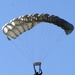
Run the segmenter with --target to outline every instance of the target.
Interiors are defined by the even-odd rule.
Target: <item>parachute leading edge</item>
[[[63,19],[59,18],[58,16],[46,14],[30,14],[32,15],[28,15],[22,16],[18,18],[12,20],[8,23],[3,26],[2,29],[3,33],[4,33],[10,41],[11,38],[15,39],[21,34],[24,32],[27,32],[25,31],[29,30],[39,23],[43,22],[52,23],[60,27],[65,31],[66,35],[70,34],[73,30],[74,28],[74,26],[68,22]]]

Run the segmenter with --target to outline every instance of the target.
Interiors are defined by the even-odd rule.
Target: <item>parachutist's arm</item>
[[[35,72],[36,74],[36,70],[34,70]]]
[[[40,74],[42,74],[43,73],[41,69]]]
[[[33,65],[34,69],[35,73],[36,73],[35,65],[34,67]]]

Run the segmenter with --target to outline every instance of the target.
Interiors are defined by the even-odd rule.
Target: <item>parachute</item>
[[[52,22],[52,25],[56,25],[57,27],[61,27],[62,30],[64,30],[65,34],[68,35],[74,30],[74,26],[70,23],[63,19],[59,17],[54,15],[44,14],[45,13],[40,14],[36,13],[37,14],[32,14],[21,16],[12,20],[8,23],[3,26],[2,29],[3,33],[7,36],[8,40],[13,39],[11,38],[15,39],[24,32],[27,32],[25,31],[30,30],[35,26],[42,22],[49,23],[51,25]],[[15,41],[16,43],[13,42],[13,43],[24,56],[28,57],[30,57],[26,59],[28,60],[30,59],[32,64],[33,61],[35,61],[34,57],[35,59],[37,55],[38,58],[38,55],[39,55],[40,58],[40,53],[41,55],[40,62],[38,62],[36,61],[34,64],[33,62],[33,66],[35,74],[36,75],[37,75],[38,72],[38,75],[42,75],[41,62],[43,62],[48,54],[48,53],[52,53],[48,51],[51,51],[51,49],[54,49],[57,44],[55,44],[57,40],[58,43],[58,41],[62,39],[59,39],[59,40],[56,38],[54,39],[50,33],[49,34],[51,35],[52,39],[48,36],[49,38],[49,40],[46,36],[44,40],[43,39],[41,40],[38,38],[39,39],[34,38],[37,36],[34,36],[32,37],[34,41],[31,42],[31,38],[30,40],[31,36],[28,40],[26,39],[25,40],[25,41],[23,40],[22,39],[20,40],[22,43],[16,42],[16,39]],[[39,46],[37,41],[41,41],[39,42]],[[25,51],[25,52],[24,54],[23,47]],[[41,39],[42,34],[40,37]],[[51,27],[52,31],[53,31],[53,30]],[[37,60],[39,59],[37,58],[36,60]],[[59,36],[54,36],[57,37]],[[18,45],[15,44],[17,43]],[[45,35],[44,33],[43,35]],[[36,41],[34,40],[36,39]],[[46,42],[47,40],[47,44]],[[49,46],[49,50],[48,48]],[[27,40],[27,43],[26,41]],[[24,45],[23,43],[24,42]],[[39,54],[38,53],[39,51]]]
[[[8,23],[3,26],[2,29],[3,33],[4,33],[10,41],[11,38],[15,39],[21,34],[24,32],[26,32],[26,31],[31,29],[36,25],[42,22],[50,23],[54,23],[52,24],[59,26],[57,27],[61,27],[65,32],[67,36],[69,34],[73,31],[74,27],[74,26],[68,22],[63,19],[58,17],[58,16],[46,14],[42,13],[44,14],[32,14],[21,16],[18,18],[12,20]]]

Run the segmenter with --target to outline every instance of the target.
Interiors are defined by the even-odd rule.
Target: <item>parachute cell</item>
[[[28,30],[29,30],[39,23],[43,22],[52,23],[60,27],[65,31],[66,35],[70,34],[73,30],[74,28],[74,26],[68,22],[63,19],[59,18],[58,16],[46,14],[30,14],[32,15],[28,15],[22,16],[18,18],[12,20],[8,23],[3,26],[2,30],[7,37],[8,39],[12,38],[16,39],[19,35]]]

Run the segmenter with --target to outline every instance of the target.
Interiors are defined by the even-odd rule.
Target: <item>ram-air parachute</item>
[[[74,27],[74,26],[68,22],[63,19],[59,18],[58,16],[46,14],[32,14],[28,15],[25,15],[18,18],[12,20],[8,23],[3,26],[2,30],[9,40],[10,39],[12,38],[15,39],[21,34],[24,32],[26,32],[26,31],[31,29],[36,25],[39,23],[43,22],[50,23],[54,23],[52,24],[59,26],[57,27],[61,27],[65,32],[67,36],[69,34],[73,31]]]
[[[73,30],[74,29],[74,26],[68,22],[63,19],[59,18],[58,16],[55,16],[55,15],[49,15],[49,14],[31,14],[31,15],[20,16],[19,18],[17,18],[10,21],[9,23],[6,24],[3,26],[2,30],[7,37],[10,40],[11,38],[16,39],[20,34],[22,34],[23,32],[26,32],[28,30],[32,29],[34,26],[42,22],[46,22],[46,23],[53,23],[55,25],[62,28],[61,29],[63,29],[65,31],[66,35],[69,35]],[[24,44],[23,43],[20,43],[20,46],[19,47],[22,45],[22,47],[24,46],[25,52],[27,54],[24,56],[29,55],[27,57],[29,56],[29,58],[28,58],[27,61],[28,59],[33,59],[32,63],[34,61],[34,55],[37,55],[35,57],[38,56],[38,52],[39,52],[39,57],[41,52],[41,57],[43,56],[43,58],[42,59],[40,57],[41,61],[43,61],[43,59],[45,59],[48,54],[48,53],[51,53],[49,52],[52,49],[52,47],[55,48],[55,46],[53,44],[56,43],[56,40],[58,41],[57,38],[55,38],[56,40],[54,40],[54,37],[53,40],[51,38],[53,34],[51,35],[50,33],[51,37],[49,39],[46,36],[44,40],[41,40],[39,38],[37,39],[36,38],[34,39],[34,36],[33,36],[34,41],[32,41],[33,43],[29,42],[29,44],[27,44],[28,41],[27,42],[25,41]],[[35,75],[42,75],[41,62],[38,62],[37,61],[35,63],[33,63],[33,68],[34,68]],[[38,44],[38,42],[35,41],[35,39],[36,39],[37,41],[40,41],[39,43],[39,45],[37,45]],[[42,41],[42,46],[41,47],[39,45],[41,45],[41,41]],[[37,69],[36,68],[38,66],[38,70],[40,70],[37,72]],[[50,28],[50,31],[51,31],[51,29],[52,29],[52,31],[54,30],[52,28]],[[30,51],[29,48],[33,48]],[[46,39],[48,39],[48,42],[46,43],[47,40]],[[14,43],[17,48],[17,45]],[[22,52],[22,50],[20,50],[22,52],[24,54],[24,52]],[[37,52],[34,54],[34,52]],[[45,29],[47,29],[46,27]],[[17,44],[19,43],[17,42]],[[25,42],[27,43],[25,44]],[[47,47],[49,47],[49,49]],[[20,49],[18,48],[18,50]],[[42,49],[40,50],[40,48]],[[30,53],[28,54],[28,52]],[[42,35],[40,36],[41,37]],[[57,37],[57,36],[54,36]],[[24,40],[23,41],[21,40],[23,42]],[[52,40],[52,43],[51,40]],[[28,49],[27,46],[28,46]],[[27,51],[26,48],[27,48]],[[43,41],[45,41],[43,42]],[[53,42],[53,41],[55,41]],[[25,46],[24,45],[25,44]],[[48,44],[46,45],[46,44]],[[47,46],[47,45],[49,45]],[[37,51],[37,50],[39,50]],[[50,24],[51,25],[51,24]],[[52,32],[53,33],[53,32]],[[61,34],[62,35],[62,34]],[[36,37],[36,36],[35,36]],[[25,38],[25,37],[24,37]],[[27,39],[26,40],[27,40]],[[29,40],[29,39],[28,39]],[[31,40],[31,39],[30,39]],[[49,39],[50,39],[50,40]],[[45,47],[46,47],[46,48]],[[23,48],[22,48],[23,49]],[[32,53],[32,54],[31,54]]]

